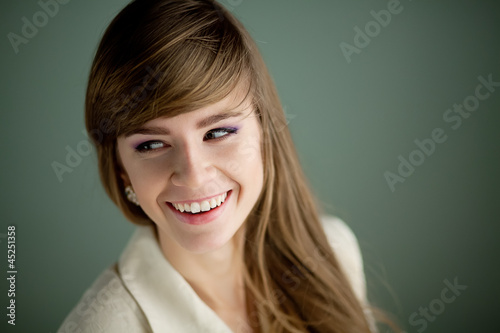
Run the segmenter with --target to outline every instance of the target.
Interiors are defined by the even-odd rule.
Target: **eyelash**
[[[229,127],[230,128],[219,128],[208,131],[205,135],[203,141],[220,141],[226,139],[232,135],[237,134],[238,130],[237,128],[233,128]],[[136,151],[140,153],[150,153],[162,148],[165,148],[166,144],[158,140],[151,140],[142,143],[135,147]],[[218,133],[222,132],[228,133],[218,137],[208,138],[205,137],[209,134]],[[164,145],[164,147],[151,148],[152,145],[159,145],[157,144]]]
[[[219,128],[208,131],[205,135],[205,137],[210,133],[217,133],[224,132],[228,133],[222,136],[205,140],[205,138],[204,137],[204,141],[211,140],[211,141],[215,140],[218,141],[223,140],[234,134],[237,134],[238,129],[236,128]]]

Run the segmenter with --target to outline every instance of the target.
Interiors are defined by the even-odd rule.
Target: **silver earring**
[[[125,193],[127,197],[128,200],[138,206],[140,205],[138,200],[136,194],[130,185],[125,188]]]

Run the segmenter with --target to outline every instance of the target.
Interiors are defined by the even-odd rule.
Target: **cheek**
[[[241,176],[250,172],[257,174],[257,173],[262,167],[262,161],[260,143],[260,137],[257,135],[246,135],[239,140],[236,144],[231,146],[231,148],[224,151],[224,169],[231,173],[234,176]]]
[[[260,143],[259,137],[249,137],[242,141],[232,158],[228,163],[228,170],[240,186],[240,193],[245,200],[246,204],[253,206],[261,191],[263,186],[263,166]]]
[[[129,170],[127,170],[130,180],[139,198],[145,198],[155,196],[165,188],[165,185],[169,178],[168,175],[168,167],[167,163],[152,159],[147,161],[140,161],[129,166]]]
[[[261,158],[260,140],[259,137],[250,137],[252,138],[247,138],[239,148],[238,152],[242,163],[255,165],[256,164],[262,163]]]

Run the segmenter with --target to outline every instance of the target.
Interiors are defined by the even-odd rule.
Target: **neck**
[[[205,253],[195,253],[187,251],[158,229],[158,235],[160,246],[164,255],[171,264],[185,279],[204,302],[214,310],[239,307],[244,306],[245,302],[245,297],[243,275],[243,234],[242,227],[227,244],[216,250]]]

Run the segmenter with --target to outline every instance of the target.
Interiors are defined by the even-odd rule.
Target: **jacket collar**
[[[182,333],[186,332],[231,333],[230,329],[217,315],[214,311],[203,302],[187,282],[170,264],[161,251],[153,227],[138,227],[121,256],[118,263],[118,268],[124,284],[141,308],[150,324],[153,332],[171,332]]]

